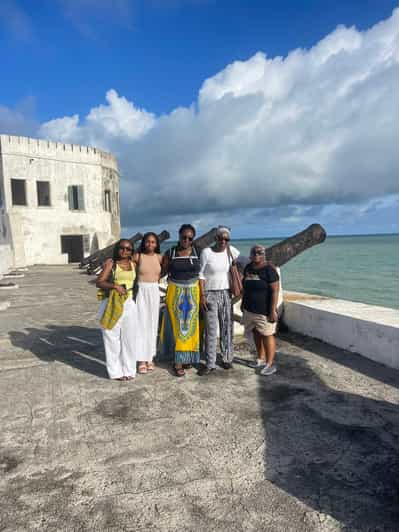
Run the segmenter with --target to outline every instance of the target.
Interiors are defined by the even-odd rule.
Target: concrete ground
[[[94,318],[97,306],[94,289],[87,276],[72,266],[31,268],[19,282],[20,289],[6,294],[12,305],[0,314],[0,531],[26,530],[237,531],[399,531],[399,372],[313,340],[286,333],[278,343],[278,373],[270,378],[261,377],[242,364],[229,371],[221,370],[207,378],[198,377],[193,370],[185,379],[175,379],[167,369],[158,367],[154,373],[123,383],[107,380],[101,338]],[[250,359],[246,344],[237,346],[237,355]]]

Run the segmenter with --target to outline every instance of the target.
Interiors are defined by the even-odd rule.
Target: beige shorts
[[[249,336],[255,329],[261,336],[270,336],[276,333],[277,322],[271,323],[267,321],[267,316],[261,314],[257,314],[244,310],[243,311],[243,323],[245,330],[246,336]]]

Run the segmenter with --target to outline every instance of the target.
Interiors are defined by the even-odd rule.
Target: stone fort
[[[17,136],[0,135],[0,275],[10,269],[37,264],[62,264],[79,261],[86,256],[118,239],[120,234],[119,178],[117,161],[113,155],[96,148]]]

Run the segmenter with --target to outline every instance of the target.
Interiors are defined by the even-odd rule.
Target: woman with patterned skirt
[[[163,273],[168,274],[168,287],[166,297],[166,308],[162,322],[160,336],[160,355],[158,359],[173,362],[176,376],[183,377],[187,368],[200,362],[200,327],[199,320],[200,298],[200,289],[198,276],[200,268],[200,260],[198,251],[193,244],[195,233],[194,227],[189,224],[183,224],[179,231],[179,244],[165,253],[163,260]]]

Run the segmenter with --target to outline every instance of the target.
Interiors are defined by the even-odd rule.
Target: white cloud
[[[154,124],[155,119],[153,115],[136,107],[124,97],[120,97],[115,90],[109,90],[106,95],[107,104],[93,108],[81,123],[78,115],[68,116],[52,120],[41,125],[38,135],[45,138],[54,139],[66,142],[73,142],[94,145],[99,147],[108,148],[114,146],[118,150],[118,143],[130,143],[137,140],[147,132]]]
[[[49,121],[41,125],[38,133],[40,137],[57,140],[69,143],[78,142],[78,137],[80,136],[79,123],[79,115],[76,114],[69,117],[67,116]],[[91,142],[86,141],[87,145]]]
[[[296,49],[284,57],[269,58],[260,52],[246,61],[237,61],[204,82],[199,92],[198,101],[189,108],[181,107],[167,115],[156,118],[111,90],[106,95],[107,104],[93,108],[81,123],[76,115],[54,120],[42,125],[40,134],[50,138],[98,145],[116,152],[123,172],[122,189],[126,225],[136,225],[153,220],[156,224],[179,215],[201,219],[216,213],[232,213],[248,209],[255,213],[263,209],[290,206],[291,211],[283,219],[290,221],[304,215],[301,208],[326,204],[362,204],[373,198],[388,196],[399,192],[399,159],[396,154],[399,134],[399,9],[390,18],[361,33],[355,28],[339,27],[309,50]]]

